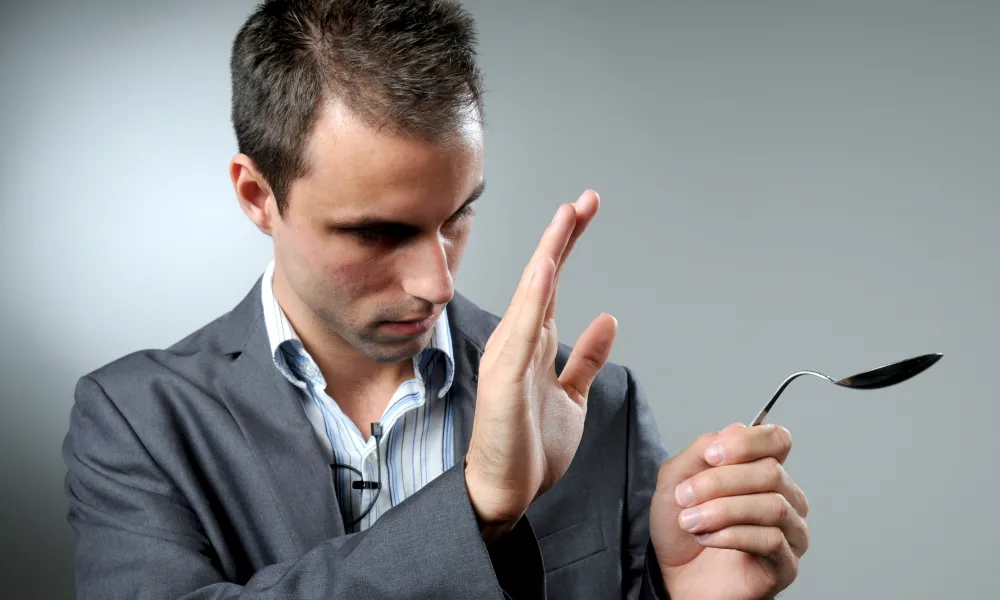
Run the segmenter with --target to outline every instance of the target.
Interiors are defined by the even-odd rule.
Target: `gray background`
[[[992,377],[997,370],[1000,147],[1000,2],[486,2],[469,2],[479,22],[488,85],[487,177],[489,182],[458,285],[485,308],[501,312],[532,249],[557,204],[592,186],[602,194],[603,210],[567,265],[560,297],[560,330],[570,343],[600,310],[616,314],[622,329],[612,359],[636,368],[672,451],[683,449],[700,433],[753,417],[787,373],[813,368],[838,376],[924,352],[943,352],[946,358],[920,378],[881,392],[850,392],[810,379],[793,383],[771,416],[791,430],[796,443],[787,468],[810,496],[813,543],[787,599],[996,597],[999,411]],[[0,426],[2,596],[10,599],[71,597],[71,535],[65,523],[60,446],[78,376],[137,347],[166,346],[235,305],[271,257],[268,242],[239,211],[225,169],[235,147],[228,119],[228,44],[253,2],[111,3],[35,2],[0,7],[0,165],[3,183]]]

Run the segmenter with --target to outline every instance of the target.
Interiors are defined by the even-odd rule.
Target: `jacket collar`
[[[332,473],[300,400],[300,391],[275,368],[260,299],[262,280],[258,279],[252,289],[236,307],[220,321],[219,347],[233,359],[228,372],[215,382],[219,394],[243,432],[250,448],[271,488],[271,495],[290,531],[295,532],[289,542],[301,554],[330,537],[344,535],[345,530],[332,481]],[[457,292],[448,307],[455,375],[448,396],[452,402],[454,422],[453,456],[455,468],[462,468],[470,439],[475,408],[478,367],[485,343],[499,319],[480,309]]]

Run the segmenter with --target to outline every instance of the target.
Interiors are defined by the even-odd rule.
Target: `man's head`
[[[471,17],[456,3],[431,0],[276,0],[263,3],[249,18],[235,39],[231,63],[233,92],[232,116],[240,153],[231,163],[231,176],[242,207],[259,228],[273,238],[275,253],[275,291],[290,316],[322,343],[342,341],[375,360],[391,363],[414,355],[429,342],[430,332],[393,322],[438,315],[453,295],[453,283],[472,223],[468,202],[481,194],[483,181],[482,82],[475,60],[475,33]]]

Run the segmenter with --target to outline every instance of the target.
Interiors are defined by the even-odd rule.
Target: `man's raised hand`
[[[469,495],[487,541],[511,528],[536,497],[551,487],[567,471],[582,438],[590,384],[608,359],[617,331],[617,322],[608,314],[600,314],[581,335],[561,374],[557,376],[554,363],[558,347],[555,319],[556,298],[561,270],[576,241],[599,210],[599,197],[589,189],[572,204],[560,206],[530,260],[502,320],[488,340],[480,363],[474,424],[465,466]]]

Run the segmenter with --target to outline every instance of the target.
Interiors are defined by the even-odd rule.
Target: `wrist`
[[[470,462],[466,456],[464,467],[467,492],[484,542],[489,546],[507,534],[513,529],[520,518],[520,514],[515,515],[513,511],[508,511],[501,509],[499,503],[495,500],[495,496],[476,474],[474,469],[470,468]]]

